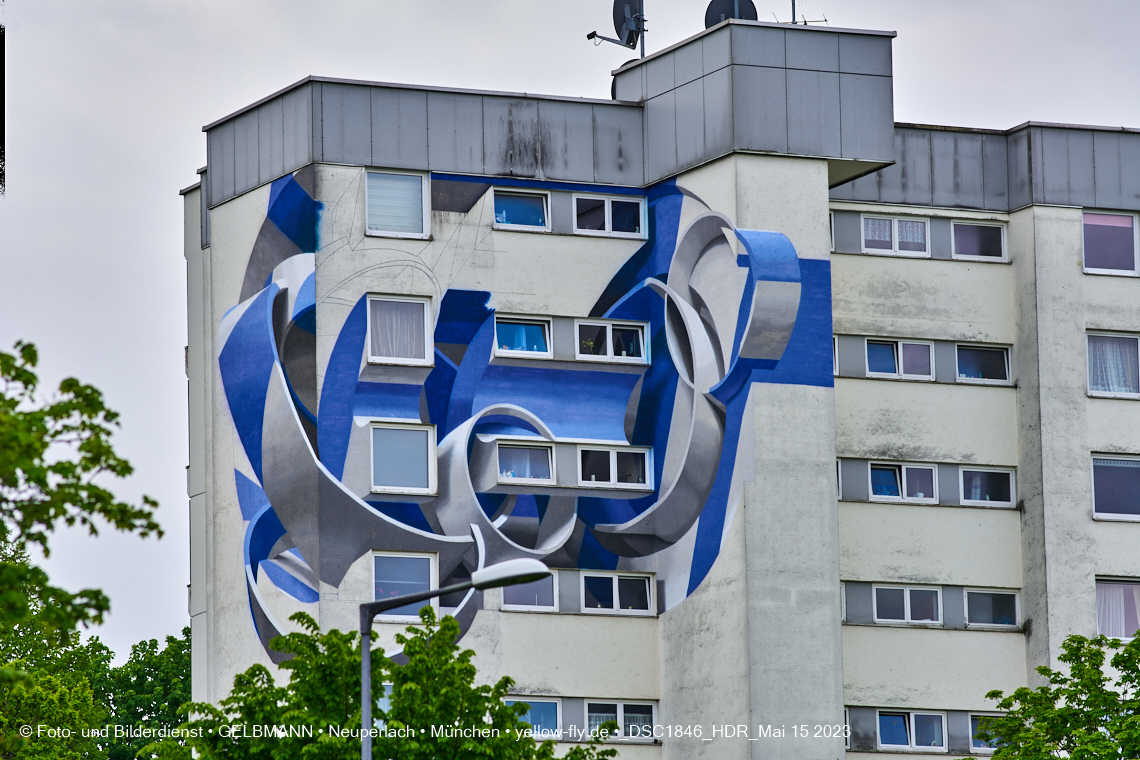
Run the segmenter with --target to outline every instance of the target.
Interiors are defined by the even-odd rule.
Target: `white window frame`
[[[1086,336],[1086,380],[1087,396],[1096,398],[1140,399],[1140,393],[1118,393],[1106,391],[1096,391],[1091,388],[1091,366],[1089,346],[1089,337],[1122,337],[1137,340],[1138,344],[1138,355],[1140,355],[1140,335],[1133,333],[1112,332],[1108,331],[1087,331]]]
[[[419,552],[385,551],[375,550],[370,553],[371,558],[370,569],[371,578],[370,597],[374,597],[376,581],[375,558],[379,556],[417,558],[427,557],[430,561],[429,582],[429,588],[435,588],[439,586],[438,567],[438,554],[433,552]],[[399,623],[406,625],[411,621],[418,622],[418,616],[412,615],[395,615],[388,613],[381,613],[376,616],[376,622]],[[428,602],[438,615],[439,609],[439,597],[432,597]]]
[[[850,750],[851,748],[851,735],[849,715],[849,710],[845,706],[844,711],[844,726],[845,730],[844,734],[845,742],[845,749]]]
[[[1003,717],[998,713],[986,713],[970,712],[968,715],[970,730],[970,753],[976,754],[991,755],[996,751],[996,748],[984,748],[974,747],[973,742],[974,737],[973,724],[974,717]]]
[[[1084,274],[1130,277],[1140,277],[1140,217],[1137,213],[1117,210],[1107,210],[1082,208],[1082,268]],[[1091,268],[1085,266],[1084,231],[1084,222],[1083,217],[1085,213],[1090,214],[1125,216],[1132,217],[1134,265],[1132,270],[1122,270]]]
[[[521,612],[556,613],[560,611],[559,600],[559,572],[553,571],[549,577],[553,578],[553,605],[549,607],[537,605],[519,605],[509,604],[504,601],[500,603],[500,610],[504,611]]]
[[[908,584],[872,584],[872,598],[873,618],[874,624],[914,627],[944,627],[944,597],[943,588],[939,586]],[[935,621],[911,620],[910,590],[936,591],[938,596],[938,611],[939,619]],[[878,589],[900,589],[904,591],[904,608],[905,620],[887,619],[880,619],[878,615],[877,602],[877,593]]]
[[[946,713],[942,711],[882,708],[876,710],[876,744],[879,751],[888,752],[892,751],[938,753],[945,754],[949,752]],[[936,715],[941,717],[943,746],[939,748],[931,747],[920,747],[915,744],[914,718],[916,714],[923,715]],[[903,714],[907,716],[909,746],[886,744],[882,744],[880,717],[881,713],[894,714]]]
[[[507,438],[498,438],[496,442],[496,475],[498,484],[513,485],[535,485],[552,486],[556,484],[557,480],[554,444],[541,439]],[[504,477],[499,463],[498,452],[501,446],[512,448],[538,448],[545,449],[548,453],[551,477],[547,479],[531,478],[512,478]]]
[[[837,336],[833,335],[833,377],[838,377],[838,347]]]
[[[619,615],[639,617],[655,617],[657,612],[656,583],[654,574],[641,572],[602,571],[582,570],[579,574],[579,597],[581,601],[581,609],[584,614],[613,615]],[[618,578],[648,578],[649,598],[649,610],[624,610],[620,608],[620,599],[618,593]],[[608,577],[612,579],[613,595],[615,608],[595,608],[587,607],[585,601],[585,576],[598,577]]]
[[[366,322],[366,334],[365,338],[368,355],[367,362],[371,364],[398,365],[403,366],[434,366],[434,312],[431,298],[425,297],[369,293],[367,297]],[[423,360],[401,357],[385,357],[373,355],[371,351],[372,346],[371,333],[372,329],[371,304],[376,301],[420,303],[424,310],[424,332],[425,348]]]
[[[575,360],[579,361],[632,364],[650,364],[649,323],[633,320],[624,321],[620,320],[592,319],[574,319],[574,340]],[[612,331],[615,326],[620,327],[635,327],[640,329],[643,348],[644,357],[622,357],[614,355]],[[595,326],[605,326],[607,334],[607,355],[584,354],[580,353],[580,341],[578,329],[580,325]]]
[[[496,230],[549,233],[551,229],[551,204],[549,191],[535,188],[495,186],[492,189],[492,228]],[[537,195],[543,197],[545,226],[536,226],[501,223],[494,221],[495,215],[495,197],[499,192],[508,195]]]
[[[966,628],[970,629],[993,630],[1019,630],[1021,626],[1020,594],[1015,590],[973,587],[964,587],[963,592],[964,617]],[[1014,595],[1015,611],[1015,623],[1011,625],[984,623],[971,623],[969,619],[969,593],[1008,594]]]
[[[579,444],[576,449],[577,487],[585,488],[618,489],[640,491],[652,491],[654,487],[652,449],[647,447],[594,445],[590,444]],[[616,481],[617,471],[617,455],[619,453],[641,453],[645,454],[646,474],[646,484],[620,483]],[[583,480],[582,463],[582,450],[599,451],[608,451],[610,455],[610,468],[611,476],[616,480],[608,481],[587,481]]]
[[[992,508],[1011,509],[1016,507],[1017,501],[1017,493],[1016,472],[1015,468],[966,465],[959,465],[958,470],[959,502],[961,506],[970,506]],[[1010,477],[1010,492],[1011,500],[1007,502],[1001,502],[966,499],[964,495],[964,474],[967,470],[971,471],[1007,473]]]
[[[647,205],[645,196],[629,195],[611,195],[592,193],[572,193],[572,212],[574,233],[579,235],[643,240],[647,238]],[[637,202],[639,206],[640,222],[640,233],[617,232],[612,230],[612,203],[614,201]],[[605,225],[605,230],[596,230],[578,229],[577,224],[577,202],[579,198],[583,199],[604,201]]]
[[[515,703],[522,702],[529,704],[540,703],[552,703],[556,704],[558,737],[552,737],[546,736],[534,737],[537,741],[541,741],[551,739],[558,741],[562,741],[563,709],[562,699],[557,697],[531,697],[524,695],[509,694],[504,697],[504,703],[513,702]]]
[[[509,314],[495,314],[495,336],[493,348],[493,356],[507,358],[544,359],[553,359],[553,328],[552,319],[548,317],[537,317]],[[497,336],[497,327],[500,322],[509,323],[520,323],[541,324],[545,326],[547,348],[546,352],[504,350],[499,347]]]
[[[951,224],[951,241],[952,259],[957,260],[974,261],[996,263],[1007,263],[1009,259],[1007,241],[1007,224],[1000,222],[965,220],[954,220]],[[1001,231],[1001,258],[996,257],[963,255],[957,253],[954,229],[957,225],[970,226],[998,227]]]
[[[929,382],[933,382],[936,376],[934,343],[932,341],[903,339],[880,338],[869,336],[864,338],[864,355],[866,376],[870,378],[885,379],[899,379]],[[903,365],[902,348],[903,344],[924,345],[929,347],[931,372],[927,375],[905,374]],[[870,372],[868,351],[870,342],[881,343],[892,343],[894,347],[896,369],[895,373]]]
[[[1094,580],[1094,594],[1097,585],[1106,584],[1133,586],[1140,585],[1140,580],[1133,578],[1128,578],[1116,576],[1096,576]],[[1116,639],[1126,644],[1137,637],[1117,636],[1112,636],[1100,632],[1098,618],[1097,627],[1098,635],[1103,635],[1111,639]]]
[[[431,204],[430,173],[401,170],[376,168],[370,168],[366,170],[365,183],[365,236],[408,239],[421,239],[426,240],[431,238]],[[368,225],[367,213],[368,205],[368,187],[367,174],[386,174],[421,177],[422,233],[415,233],[375,230],[369,230]]]
[[[1092,492],[1092,518],[1099,521],[1140,522],[1140,515],[1118,515],[1110,513],[1100,513],[1096,511],[1095,494],[1095,459],[1134,461],[1140,461],[1140,456],[1134,455],[1110,454],[1103,454],[1093,453],[1090,457],[1090,485]]]
[[[938,470],[936,464],[910,463],[872,460],[868,462],[868,497],[870,501],[894,503],[938,504]],[[900,471],[900,497],[874,495],[870,469],[874,466],[887,467],[897,467]],[[925,469],[933,471],[933,495],[929,497],[906,497],[906,473],[907,469]]]
[[[369,475],[370,493],[385,494],[436,495],[438,490],[438,468],[436,430],[436,425],[389,421],[391,420],[374,418],[369,420],[368,424],[369,456]],[[428,487],[424,489],[418,488],[396,487],[379,486],[375,485],[375,474],[373,470],[375,460],[374,451],[373,430],[378,428],[412,430],[428,430]]]
[[[1010,348],[1006,346],[971,343],[955,343],[955,379],[957,383],[981,385],[1012,386],[1012,370],[1010,353]],[[1003,351],[1004,356],[1007,379],[1001,380],[963,377],[960,373],[958,351],[960,347]]]
[[[835,250],[834,216],[834,211],[829,211],[829,220],[830,252],[834,252]]]
[[[860,214],[860,225],[861,251],[865,254],[912,258],[931,258],[930,219],[923,217],[901,216],[892,216],[876,214]],[[926,228],[925,237],[927,248],[924,252],[899,250],[898,221],[917,222],[923,222]],[[866,244],[866,232],[864,220],[869,218],[890,220],[891,224],[892,249],[868,248]]]

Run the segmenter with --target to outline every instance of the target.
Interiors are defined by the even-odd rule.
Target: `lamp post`
[[[361,689],[362,693],[362,760],[371,760],[372,730],[371,664],[371,630],[374,618],[385,611],[440,596],[471,589],[483,590],[491,588],[533,582],[549,576],[552,572],[538,559],[522,558],[502,562],[474,571],[469,581],[436,589],[360,604],[360,630],[362,641]]]

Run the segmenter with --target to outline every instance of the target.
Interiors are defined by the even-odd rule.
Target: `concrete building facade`
[[[482,565],[528,555],[556,569],[550,582],[438,600],[459,622],[483,679],[510,673],[536,727],[573,732],[616,718],[623,758],[822,758],[922,751],[986,755],[972,736],[988,690],[1028,685],[1069,633],[1127,635],[1140,626],[1140,448],[1138,386],[1140,131],[1029,123],[1003,132],[894,123],[890,33],[729,21],[615,72],[612,102],[309,78],[206,127],[209,164],[185,195],[189,317],[191,591],[194,699],[217,701],[250,663],[277,661],[267,643],[304,610],[325,627],[354,630],[361,601],[463,578]],[[386,652],[415,610],[376,623]]]

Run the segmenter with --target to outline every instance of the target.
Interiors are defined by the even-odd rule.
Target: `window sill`
[[[953,509],[977,509],[1011,511],[1018,511],[1016,505],[1005,503],[999,504],[991,502],[973,503],[964,504],[960,503],[951,504],[927,502],[905,502],[900,500],[852,499],[840,498],[836,500],[841,504],[865,504],[878,506],[883,505],[913,506],[924,507],[943,507]]]
[[[649,485],[637,484],[629,484],[607,483],[592,481],[586,482],[579,482],[576,487],[583,489],[617,490],[648,493],[653,491],[653,487]]]
[[[999,264],[1009,264],[1012,262],[1006,257],[976,257],[952,255],[952,261],[960,261],[986,263]]]
[[[549,234],[551,231],[551,227],[545,227],[503,224],[493,223],[492,229],[498,231],[505,231],[531,233]]]
[[[1010,627],[1006,626],[989,626],[971,625],[963,628],[949,627],[943,624],[895,623],[882,622],[876,623],[855,623],[844,620],[841,625],[851,627],[859,627],[901,629],[911,629],[953,632],[978,632],[1023,634],[1025,631],[1023,626]]]
[[[894,251],[882,249],[868,250],[864,249],[860,254],[864,255],[881,256],[885,257],[896,258],[923,259],[931,259],[931,254],[928,252],[912,252]]]
[[[389,232],[374,230],[365,230],[365,237],[372,237],[392,239],[400,239],[429,241],[433,238],[430,234],[414,233],[407,233]]]
[[[648,238],[644,235],[630,233],[610,232],[599,230],[581,230],[575,229],[573,232],[574,235],[599,238],[610,238],[626,240],[638,240],[643,241]]]
[[[437,489],[413,489],[379,488],[373,487],[369,493],[375,495],[391,495],[414,496],[423,496],[434,497],[438,495]]]
[[[574,361],[578,362],[600,364],[617,364],[641,366],[648,366],[649,362],[641,358],[635,357],[597,357],[590,355],[575,355]]]
[[[1135,278],[1140,277],[1140,274],[1135,271],[1091,269],[1085,268],[1082,273],[1089,275],[1102,276],[1126,277]]]
[[[1123,400],[1140,400],[1140,394],[1133,394],[1117,393],[1093,391],[1088,391],[1086,395],[1090,398],[1112,399]]]
[[[552,352],[513,351],[506,351],[499,349],[495,349],[494,354],[494,358],[503,358],[533,360],[537,360],[544,361],[553,360],[554,357]]]
[[[405,367],[428,368],[434,368],[434,361],[428,361],[424,362],[407,360],[391,360],[372,357],[368,357],[367,364],[371,366],[394,366]]]
[[[559,610],[555,608],[543,607],[538,607],[507,605],[503,604],[500,608],[500,612],[511,612],[547,614],[558,614]]]
[[[1140,523],[1140,515],[1131,515],[1119,514],[1121,515],[1098,513],[1093,512],[1093,521],[1118,522],[1127,522]]]
[[[1014,383],[1007,380],[993,380],[977,378],[966,378],[959,376],[955,379],[957,384],[1003,387],[1014,387]]]

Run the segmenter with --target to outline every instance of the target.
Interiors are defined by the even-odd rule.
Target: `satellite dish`
[[[709,28],[729,18],[733,18],[749,20],[758,20],[757,12],[752,0],[712,0],[707,8],[705,16],[705,29]],[[615,4],[615,19],[617,18],[616,13],[617,6]],[[623,0],[616,0],[617,3]]]
[[[642,26],[640,17],[642,13],[642,0],[614,0],[613,12],[614,26],[617,37],[621,44],[632,49],[636,47]]]

